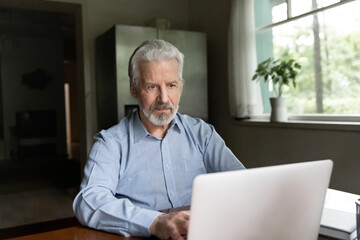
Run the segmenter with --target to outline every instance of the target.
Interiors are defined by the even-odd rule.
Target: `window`
[[[258,63],[270,57],[279,58],[295,58],[302,66],[302,70],[298,76],[296,89],[285,89],[283,94],[287,99],[287,106],[289,114],[360,114],[360,10],[360,0],[282,0],[255,0],[255,24],[257,29],[256,38],[257,57]],[[261,88],[265,113],[271,112],[267,97],[274,95],[264,83]]]

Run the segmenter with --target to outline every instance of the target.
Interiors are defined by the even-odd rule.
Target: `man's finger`
[[[171,239],[176,240],[184,240],[183,236],[177,231],[173,231],[171,235]]]

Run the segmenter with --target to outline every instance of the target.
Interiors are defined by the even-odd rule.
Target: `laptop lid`
[[[333,164],[332,160],[315,161],[289,164],[243,170],[201,175],[194,180],[191,206],[189,229],[187,237],[188,240],[250,240],[254,239],[281,240],[305,240],[317,239],[319,230],[321,216],[326,193],[329,183]]]

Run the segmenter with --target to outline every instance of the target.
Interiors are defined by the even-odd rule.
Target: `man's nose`
[[[168,93],[166,87],[161,87],[160,89],[159,87],[158,100],[161,101],[163,103],[169,102],[168,101]]]

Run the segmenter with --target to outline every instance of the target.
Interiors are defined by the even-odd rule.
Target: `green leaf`
[[[253,74],[252,80],[259,80],[262,76],[264,82],[270,81],[270,76],[274,85],[274,89],[278,97],[280,97],[282,93],[282,88],[284,85],[288,86],[292,85],[295,89],[297,85],[296,82],[296,78],[299,72],[294,69],[301,69],[301,65],[294,59],[284,60],[269,58],[258,64],[257,68],[254,75]]]

